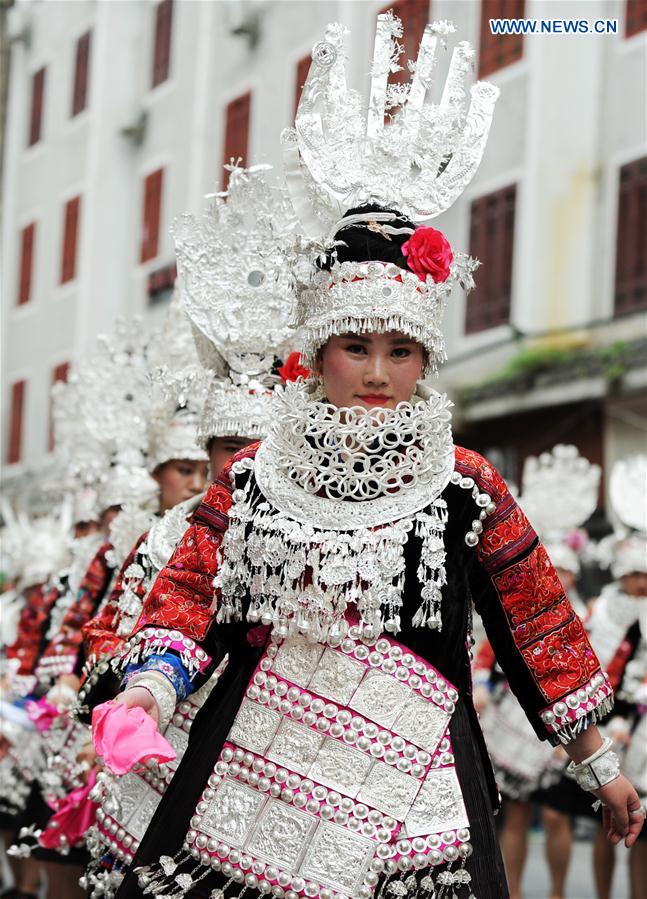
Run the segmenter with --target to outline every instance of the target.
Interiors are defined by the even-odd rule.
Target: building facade
[[[60,0],[55,3],[17,0],[6,14],[5,47],[10,56],[3,167],[2,300],[2,472],[10,493],[40,472],[51,457],[49,389],[75,358],[91,350],[97,333],[111,330],[118,317],[150,330],[159,322],[175,276],[170,222],[183,211],[200,211],[206,194],[224,187],[223,161],[267,162],[280,169],[280,132],[291,123],[313,44],[332,20],[349,27],[348,78],[354,86],[367,88],[375,15],[391,7],[404,19],[406,49],[412,56],[427,20],[448,18],[475,48],[475,73],[500,85],[501,93],[484,161],[464,197],[437,223],[454,246],[482,258],[475,292],[467,299],[455,294],[446,311],[448,361],[438,383],[456,402],[457,437],[486,452],[514,479],[526,454],[550,448],[558,440],[577,443],[587,456],[608,466],[617,456],[645,448],[647,380],[647,148],[647,3],[643,0],[591,0],[587,3],[532,0],[399,0],[389,5],[371,0],[237,0],[214,2],[187,0]],[[605,34],[491,34],[490,17],[617,22]],[[440,61],[435,89],[440,97],[449,58]]]

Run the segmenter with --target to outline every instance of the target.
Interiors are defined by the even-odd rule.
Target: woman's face
[[[424,365],[424,355],[422,346],[400,332],[391,331],[384,334],[371,333],[359,335],[351,334],[330,337],[323,350],[321,356],[321,372],[325,393],[329,402],[338,407],[364,406],[367,410],[378,407],[395,408],[399,402],[410,401],[415,391],[417,381],[421,378]]]
[[[160,485],[160,511],[164,512],[180,503],[190,499],[203,491],[206,485],[208,472],[208,461],[173,459],[158,467],[153,476]]]
[[[623,576],[621,579],[621,584],[624,591],[627,595],[634,597],[642,597],[647,596],[647,573],[643,572],[634,572]]]
[[[556,567],[556,572],[566,594],[574,588],[576,579],[575,573],[568,569],[560,567]]]

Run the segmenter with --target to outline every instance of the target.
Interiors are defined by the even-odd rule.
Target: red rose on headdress
[[[453,256],[450,244],[441,232],[431,227],[418,227],[407,241],[402,245],[402,253],[407,259],[408,268],[424,281],[429,273],[435,283],[444,282],[448,277]]]
[[[292,352],[288,357],[283,365],[278,370],[279,375],[284,383],[295,381],[300,377],[307,378],[312,374],[309,369],[301,364],[301,354],[298,352]]]

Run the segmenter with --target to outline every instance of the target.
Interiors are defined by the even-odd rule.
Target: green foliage
[[[629,366],[632,344],[625,341],[617,341],[610,345],[598,347],[570,347],[545,345],[525,348],[507,362],[502,369],[479,384],[469,387],[462,393],[461,401],[468,404],[483,396],[530,388],[542,375],[550,375],[553,382],[581,377],[604,376],[611,384],[620,380]]]

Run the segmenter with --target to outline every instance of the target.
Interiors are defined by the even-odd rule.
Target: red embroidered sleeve
[[[122,615],[119,604],[125,588],[126,573],[132,564],[141,564],[140,550],[141,544],[145,541],[148,532],[144,532],[138,539],[135,545],[127,557],[120,570],[109,598],[100,608],[97,614],[81,627],[86,657],[89,660],[99,660],[102,656],[113,655],[123,646],[124,641],[123,637],[117,634]],[[145,592],[145,586],[144,579],[135,579],[132,589],[139,599],[143,599]]]
[[[51,609],[59,595],[58,587],[52,587],[46,591],[44,584],[29,587],[25,592],[26,601],[20,615],[15,642],[5,650],[8,659],[17,659],[20,664],[16,673],[20,676],[33,675],[38,661]]]
[[[94,614],[105,596],[110,584],[114,569],[108,564],[107,555],[112,548],[110,543],[106,542],[100,547],[90,564],[81,582],[76,598],[65,614],[59,631],[48,645],[45,656],[70,657],[70,671],[74,669],[82,642],[82,628]]]
[[[612,702],[612,691],[589,642],[581,622],[573,610],[546,552],[533,529],[496,470],[478,453],[456,448],[456,469],[465,477],[473,478],[477,486],[494,500],[497,509],[483,521],[483,531],[475,551],[479,569],[473,579],[474,601],[482,617],[499,663],[537,732],[544,737],[554,735],[566,743],[589,724],[608,712]]]

